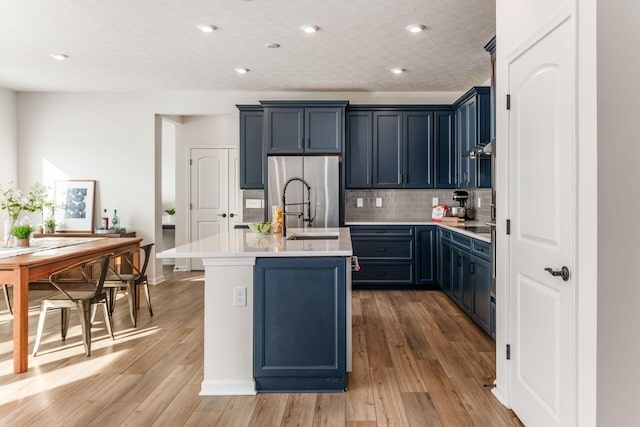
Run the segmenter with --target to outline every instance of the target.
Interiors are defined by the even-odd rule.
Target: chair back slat
[[[49,277],[49,282],[69,299],[73,300],[73,298],[69,293],[70,288],[77,287],[79,284],[90,285],[95,288],[95,297],[102,294],[104,282],[106,277],[110,260],[113,254],[108,254],[100,257],[86,260],[79,262],[53,273]],[[64,279],[65,274],[74,270],[79,270],[82,276],[82,280],[74,279]],[[98,279],[96,280],[93,275],[93,267],[97,265],[99,269]]]

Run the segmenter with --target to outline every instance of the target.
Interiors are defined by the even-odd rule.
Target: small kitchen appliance
[[[455,216],[467,218],[468,220],[467,201],[469,196],[467,191],[461,190],[456,190],[453,194],[453,200],[459,203],[459,208],[451,208],[452,216],[454,213],[452,212],[456,211]]]

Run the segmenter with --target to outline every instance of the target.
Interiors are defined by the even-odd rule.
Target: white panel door
[[[196,241],[227,230],[229,226],[229,170],[228,149],[199,148],[190,150],[191,169],[190,174],[190,219],[191,241]],[[191,270],[203,270],[201,259],[193,259],[191,265]]]
[[[511,396],[511,407],[527,426],[571,426],[575,424],[576,380],[576,284],[572,275],[565,281],[561,276],[552,276],[546,267],[558,272],[565,265],[574,275],[576,242],[576,187],[576,137],[575,60],[574,23],[572,18],[568,18],[543,34],[517,56],[508,61],[508,85],[511,101],[508,148],[510,185],[509,192],[509,209],[511,221],[509,291],[510,296]]]

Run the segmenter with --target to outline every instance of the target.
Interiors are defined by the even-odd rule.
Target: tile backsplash
[[[442,190],[425,190],[390,189],[386,190],[346,190],[345,203],[345,221],[426,221],[431,219],[432,207],[432,199],[437,196],[439,205],[458,206],[458,202],[453,201],[453,189]],[[490,219],[491,189],[465,189],[469,194],[467,205],[473,215],[473,219],[485,222]],[[363,198],[363,207],[357,207],[357,198]],[[376,198],[382,198],[382,207],[376,207]],[[480,206],[477,205],[480,198]]]
[[[242,223],[253,223],[262,222],[264,215],[264,208],[248,208],[246,201],[250,199],[257,200],[262,200],[264,204],[264,190],[242,190]]]
[[[437,196],[439,204],[444,204],[448,206],[458,206],[458,202],[452,201],[453,189],[442,190],[427,190],[387,189],[383,190],[345,190],[345,221],[430,221],[432,208],[432,198]],[[469,199],[467,204],[471,211],[475,220],[485,222],[490,219],[491,189],[475,189],[465,189],[469,194]],[[264,214],[263,208],[246,208],[246,199],[264,199],[264,192],[260,190],[242,190],[243,215],[242,219],[243,223],[261,222]],[[376,198],[382,198],[382,207],[375,207]],[[363,198],[363,207],[357,207],[357,198]],[[478,208],[478,198],[480,198],[480,205]]]

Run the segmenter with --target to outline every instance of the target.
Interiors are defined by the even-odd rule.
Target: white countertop
[[[351,238],[348,226],[341,228],[321,228],[287,229],[288,236],[295,234],[330,233],[338,233],[340,238],[329,240],[286,240],[279,234],[263,235],[255,233],[247,229],[235,229],[157,253],[157,258],[224,258],[259,257],[317,257],[352,256]]]
[[[452,225],[429,220],[427,221],[346,221],[344,225],[362,226],[371,225],[375,226],[394,225],[434,225],[483,241],[491,244],[491,237],[490,233],[476,233],[464,229],[465,226],[487,226],[483,221],[467,221],[464,223],[457,225]]]

